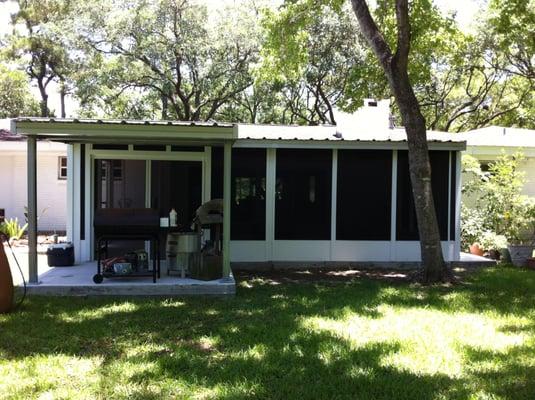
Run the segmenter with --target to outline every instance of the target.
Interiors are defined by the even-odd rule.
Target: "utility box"
[[[48,246],[46,254],[49,267],[58,267],[73,266],[75,261],[74,252],[74,247],[72,243],[61,243],[59,244],[55,244]]]

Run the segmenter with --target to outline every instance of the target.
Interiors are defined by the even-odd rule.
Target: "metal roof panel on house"
[[[466,141],[468,147],[476,146],[489,147],[507,147],[526,148],[531,147],[535,148],[535,130],[518,128],[511,128],[496,126],[491,126],[456,134],[460,139]]]
[[[251,146],[263,147],[268,143],[288,144],[292,142],[299,146],[319,145],[328,147],[336,144],[346,146],[366,144],[372,146],[376,144],[399,143],[395,146],[406,146],[407,138],[404,128],[390,128],[384,126],[355,124],[347,123],[336,125],[303,126],[297,125],[278,125],[205,122],[170,121],[77,119],[45,118],[18,118],[13,121],[16,131],[24,135],[30,135],[61,142],[83,142],[102,143],[106,142],[143,143],[164,143],[168,144],[185,142],[192,143],[216,143],[227,140],[242,142],[253,142]],[[446,145],[463,151],[465,143],[458,135],[429,131],[427,141],[441,147]]]
[[[402,128],[393,128],[393,129],[373,127],[368,128],[334,125],[305,126],[289,125],[237,124],[238,128],[238,139],[267,140],[291,140],[314,141],[367,141],[390,142],[407,142],[406,130]],[[458,135],[434,131],[428,131],[427,134],[429,142],[459,143],[463,143],[463,139],[458,136]]]
[[[28,122],[37,123],[41,122],[46,123],[58,123],[93,124],[120,125],[145,125],[168,126],[192,126],[233,128],[233,124],[227,123],[221,123],[214,121],[183,121],[161,120],[141,120],[119,119],[94,119],[72,118],[55,118],[33,117],[20,117],[13,120],[16,122]]]
[[[24,141],[27,139],[22,135],[14,133],[9,130],[5,129],[0,129],[0,141],[7,142],[17,142]]]
[[[4,129],[0,129],[0,151],[3,154],[12,154],[23,153],[27,151],[26,139],[25,135],[15,134],[9,130]],[[46,140],[40,140],[37,145],[39,152],[59,152],[66,153],[66,145],[63,143],[54,142]]]

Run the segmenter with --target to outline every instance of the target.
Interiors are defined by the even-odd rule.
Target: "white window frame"
[[[67,156],[58,156],[58,173],[57,171],[58,180],[67,180],[68,174],[68,163]],[[61,165],[63,160],[65,160],[65,165]]]

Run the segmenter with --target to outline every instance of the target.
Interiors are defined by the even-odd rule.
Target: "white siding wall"
[[[527,181],[522,192],[529,196],[535,197],[535,157],[527,155],[526,160],[521,163],[520,168],[521,171],[525,172]],[[495,160],[499,157],[500,153],[499,152],[492,154],[486,154],[483,152],[476,154],[473,153],[473,149],[469,149],[467,153],[472,155],[481,161],[491,161]],[[471,199],[465,197],[467,196],[463,196],[463,200],[466,204],[471,205],[472,203]],[[469,178],[463,174],[463,183]]]
[[[41,231],[66,231],[66,180],[58,180],[58,156],[65,156],[66,152],[39,152],[37,165],[38,197],[38,213],[40,217],[37,228]],[[25,222],[24,208],[27,204],[27,160],[25,152],[3,154],[0,150],[0,208],[5,208],[7,218],[18,218],[21,223]],[[46,213],[41,214],[46,207]]]
[[[526,173],[527,182],[523,189],[524,194],[535,197],[535,158],[527,158],[525,162],[523,162],[521,166],[522,170]]]
[[[15,211],[13,203],[14,203],[13,198],[14,197],[12,180],[13,174],[13,156],[0,153],[0,208],[4,209],[7,217],[14,216],[14,211]]]

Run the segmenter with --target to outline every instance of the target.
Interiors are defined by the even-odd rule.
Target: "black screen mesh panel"
[[[134,145],[133,148],[136,151],[166,151],[166,146],[164,145]]]
[[[211,198],[214,199],[223,198],[223,147],[212,147],[211,150]]]
[[[451,172],[450,170],[451,178],[451,182],[450,211],[451,209],[450,218],[450,240],[455,240],[455,215],[456,193],[456,170],[457,156],[457,152],[453,151],[451,153]]]
[[[92,149],[97,150],[128,150],[128,145],[114,144],[93,144],[92,147]]]
[[[275,240],[330,240],[332,167],[332,150],[325,150],[277,149],[275,201]]]
[[[232,149],[231,219],[231,240],[265,240],[266,208],[266,149]]]
[[[392,151],[360,150],[338,150],[337,198],[337,217],[336,240],[390,240],[391,212]]]
[[[397,192],[397,221],[396,232],[397,240],[419,240],[415,208],[410,180],[407,151],[398,151]],[[432,174],[432,187],[441,240],[447,240],[448,226],[448,208],[450,201],[448,197],[448,177],[450,173],[449,162],[449,151],[429,151]]]

